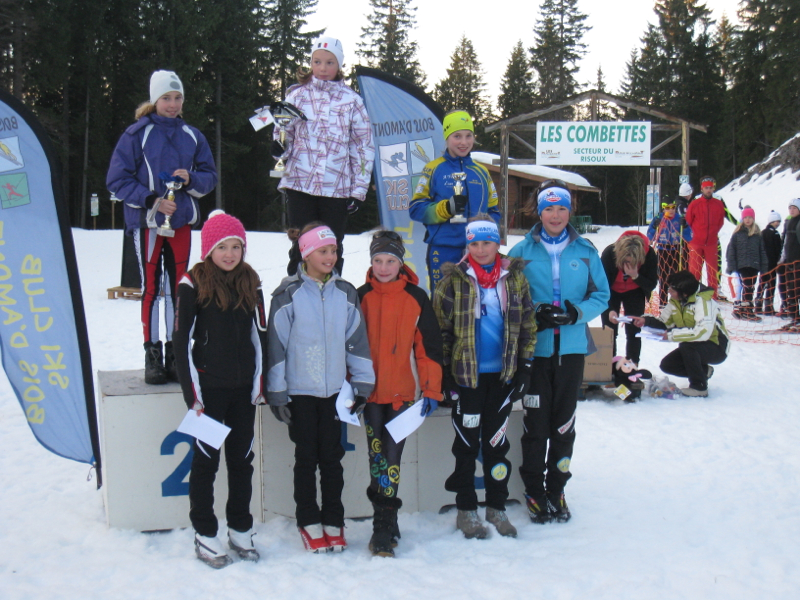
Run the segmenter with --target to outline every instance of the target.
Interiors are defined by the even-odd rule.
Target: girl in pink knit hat
[[[179,380],[187,407],[225,424],[232,429],[225,440],[226,461],[228,473],[228,498],[226,509],[229,548],[243,560],[256,561],[260,557],[253,544],[253,518],[249,511],[252,491],[254,423],[257,404],[264,403],[265,387],[263,383],[266,335],[266,319],[259,277],[245,261],[246,235],[240,220],[221,211],[213,211],[204,225],[201,234],[201,262],[195,265],[181,280],[178,286],[176,317],[173,341]],[[213,508],[213,487],[220,460],[220,451],[196,438],[189,482],[190,519],[195,530],[195,550],[198,558],[213,568],[221,568],[233,562],[217,537],[218,523]]]
[[[755,222],[755,212],[749,205],[742,210],[742,219],[732,235],[726,251],[726,273],[731,274],[737,274],[741,285],[740,297],[734,303],[733,316],[738,319],[758,322],[762,320],[755,312],[753,301],[754,290],[759,273],[763,273],[767,271],[768,261],[760,229]]]

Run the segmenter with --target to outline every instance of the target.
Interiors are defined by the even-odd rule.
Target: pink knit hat
[[[742,210],[741,217],[744,218],[748,217],[755,218],[755,212],[753,208],[749,206],[744,206],[746,207]]]
[[[240,240],[243,246],[246,246],[246,235],[245,230],[241,222],[236,218],[227,214],[221,210],[214,210],[210,214],[201,231],[201,260],[205,260],[217,245],[223,241],[231,238]]]

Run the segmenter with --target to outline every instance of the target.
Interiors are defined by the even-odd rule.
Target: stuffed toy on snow
[[[613,365],[614,385],[617,386],[614,391],[615,395],[627,402],[635,402],[640,396],[642,391],[645,387],[648,380],[652,379],[652,374],[649,370],[638,369],[636,364],[630,359],[622,356],[618,356],[613,359]]]

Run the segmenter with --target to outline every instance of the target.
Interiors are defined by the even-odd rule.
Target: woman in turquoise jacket
[[[523,461],[520,471],[524,484],[529,516],[534,523],[567,522],[571,515],[565,499],[564,486],[571,476],[570,467],[575,437],[575,422],[578,393],[582,381],[585,355],[596,351],[587,325],[607,308],[610,297],[608,282],[598,252],[590,242],[581,237],[569,223],[571,208],[571,192],[562,180],[549,180],[542,183],[537,192],[536,204],[540,220],[522,240],[510,250],[508,256],[522,258],[526,264],[524,271],[530,286],[532,299],[536,308],[538,332],[535,346],[530,390],[523,400],[525,432],[521,441]]]

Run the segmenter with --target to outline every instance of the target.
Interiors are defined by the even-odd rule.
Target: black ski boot
[[[160,340],[157,343],[147,342],[143,345],[146,353],[145,362],[145,383],[153,385],[159,385],[167,383],[168,379],[163,365],[162,348],[162,344]]]
[[[395,557],[393,548],[397,545],[394,533],[396,526],[397,513],[403,502],[398,498],[389,498],[385,497],[368,487],[367,494],[373,505],[374,512],[373,523],[373,534],[369,542],[369,548],[373,556]]]
[[[176,362],[173,347],[172,341],[167,341],[164,346],[164,370],[165,370],[169,381],[178,382],[178,378]]]
[[[564,523],[570,520],[571,514],[565,499],[565,494],[562,492],[555,493],[547,492],[547,500],[552,518],[558,522]]]

